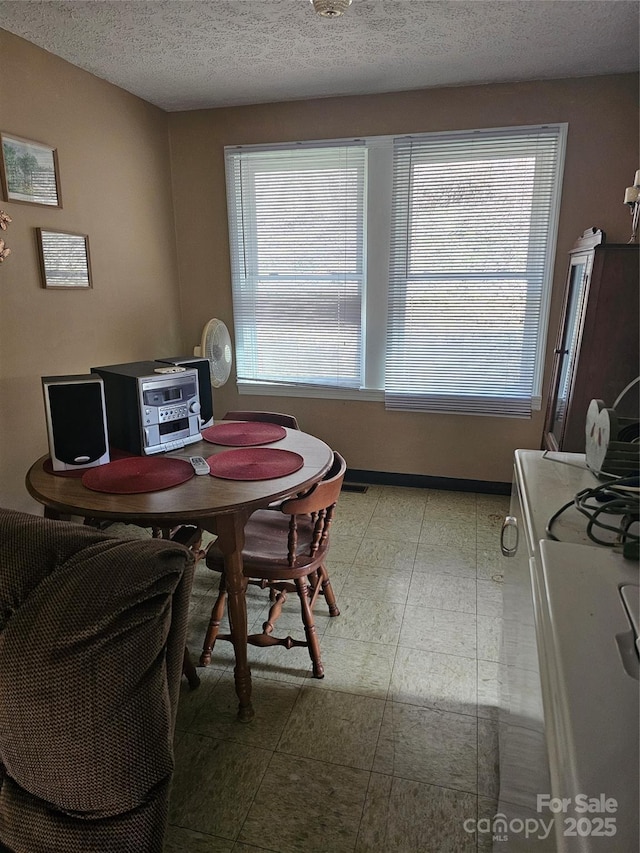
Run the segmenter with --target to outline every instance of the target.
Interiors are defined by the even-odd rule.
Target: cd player
[[[104,384],[109,439],[112,446],[139,455],[147,455],[176,449],[201,440],[199,413],[200,409],[198,371],[177,366],[171,367],[151,361],[93,367],[91,371],[101,377]]]

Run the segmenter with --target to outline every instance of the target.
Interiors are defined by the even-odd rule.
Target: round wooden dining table
[[[298,430],[286,429],[284,438],[264,446],[293,452],[302,458],[302,467],[292,473],[269,480],[244,480],[222,479],[211,475],[193,476],[184,483],[157,491],[129,494],[115,494],[88,489],[79,477],[52,473],[48,456],[43,456],[32,465],[26,476],[26,487],[30,495],[44,506],[47,517],[60,518],[75,516],[100,520],[111,520],[159,528],[166,532],[180,524],[193,524],[218,536],[217,544],[224,556],[231,635],[235,653],[235,685],[239,703],[238,718],[245,723],[255,716],[251,701],[251,676],[247,655],[247,613],[245,596],[247,581],[243,574],[242,556],[245,524],[252,512],[282,498],[307,490],[329,470],[333,460],[333,451],[324,441]],[[203,440],[161,456],[170,459],[187,459],[191,456],[211,457],[232,449]]]

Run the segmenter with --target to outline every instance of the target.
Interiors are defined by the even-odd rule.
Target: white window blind
[[[392,224],[385,374],[385,404],[387,408],[525,417],[531,414],[533,396],[539,392],[555,238],[565,125],[437,134],[394,140]]]
[[[359,388],[362,382],[362,308],[365,260],[366,148],[362,145],[320,143],[283,148],[233,148],[225,151],[232,266],[232,279],[238,384],[265,383],[353,388]]]

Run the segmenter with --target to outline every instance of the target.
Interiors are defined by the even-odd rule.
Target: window
[[[539,383],[544,346],[558,194],[559,131],[558,127],[447,134],[395,141],[394,150],[393,210],[385,384],[385,400],[388,408],[525,416],[530,414]]]
[[[566,126],[556,125],[362,140],[230,148],[226,152],[238,385],[243,392],[296,394],[384,399],[386,408],[526,417],[539,402]]]
[[[362,313],[364,287],[364,245],[367,148],[363,146],[326,146],[320,147],[227,153],[227,165],[238,383],[360,388],[363,384]]]

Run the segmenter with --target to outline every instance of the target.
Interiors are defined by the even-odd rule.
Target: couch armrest
[[[122,540],[81,525],[49,520],[9,510],[0,510],[0,713],[0,760],[13,784],[54,811],[85,820],[98,820],[120,815],[137,808],[169,781],[173,768],[173,738],[194,562],[188,548],[162,540]],[[5,840],[7,816],[2,809],[0,789],[0,839]]]

